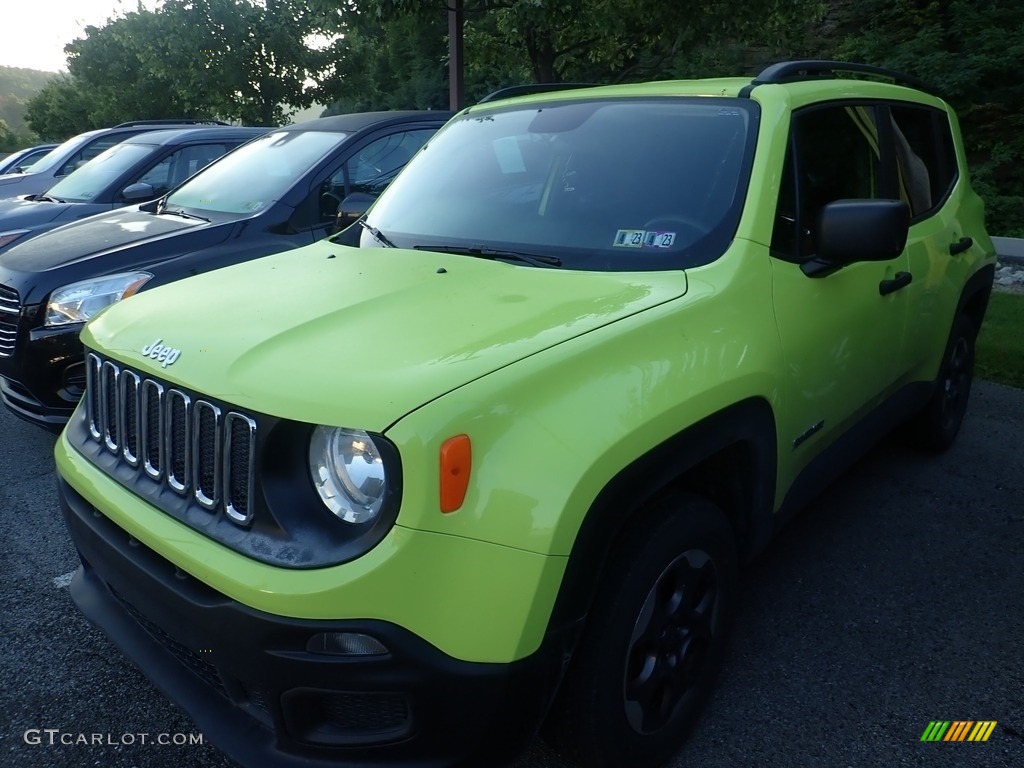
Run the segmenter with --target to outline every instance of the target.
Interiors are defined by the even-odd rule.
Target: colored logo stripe
[[[930,721],[920,739],[924,742],[935,742],[940,741],[953,742],[974,741],[988,741],[998,721]]]
[[[988,741],[998,721],[979,721],[968,737],[968,741]]]
[[[931,742],[941,740],[943,736],[946,732],[950,725],[950,721],[931,721],[921,737],[921,741]]]

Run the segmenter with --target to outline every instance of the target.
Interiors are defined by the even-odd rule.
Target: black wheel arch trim
[[[730,450],[743,450],[745,466],[736,468],[742,482],[735,484],[737,508],[728,515],[735,531],[741,560],[748,558],[765,547],[772,534],[774,498],[777,472],[777,442],[774,415],[768,401],[755,397],[738,402],[697,422],[674,435],[630,463],[606,484],[593,503],[578,531],[565,571],[549,625],[549,631],[581,623],[594,599],[600,572],[624,526],[643,505],[668,488],[678,483],[713,457],[726,456]]]

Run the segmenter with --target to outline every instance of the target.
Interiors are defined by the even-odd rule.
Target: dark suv
[[[228,125],[218,121],[182,119],[169,120],[151,120],[127,122],[113,127],[86,132],[65,141],[23,172],[0,175],[0,199],[24,195],[42,193],[108,148],[132,136],[148,131],[195,125]]]
[[[85,387],[85,370],[78,336],[82,323],[107,306],[137,292],[203,272],[311,243],[334,231],[341,201],[348,212],[364,210],[430,136],[452,116],[447,111],[358,113],[319,119],[276,129],[252,141],[214,163],[159,200],[104,213],[51,230],[0,254],[0,398],[18,416],[55,429],[66,422]]]
[[[217,126],[146,132],[132,137],[109,148],[42,194],[21,196],[0,201],[0,252],[37,235],[71,221],[162,196],[213,161],[237,146],[266,132],[267,128]]]

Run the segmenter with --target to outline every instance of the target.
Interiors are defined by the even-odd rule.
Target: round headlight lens
[[[310,443],[309,462],[312,480],[322,500],[331,512],[343,521],[356,524],[370,522],[378,516],[383,503],[387,487],[384,463],[378,448],[367,433],[359,430],[319,426],[314,429]]]

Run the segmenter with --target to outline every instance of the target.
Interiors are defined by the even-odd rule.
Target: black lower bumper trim
[[[83,563],[71,584],[71,597],[89,620],[103,630],[147,676],[194,719],[206,738],[243,766],[291,768],[342,765],[354,768],[387,765],[408,767],[499,766],[513,758],[537,730],[560,678],[569,633],[550,633],[539,652],[511,664],[482,664],[455,660],[407,630],[385,621],[312,621],[270,615],[239,604],[175,568],[173,564],[130,537],[58,478],[62,509]],[[366,634],[387,648],[387,654],[348,657],[308,651],[310,638],[326,631]]]

